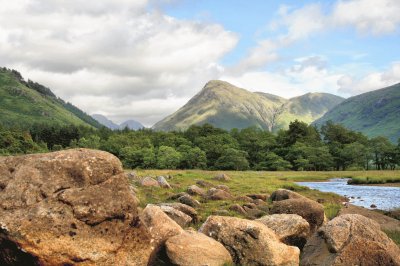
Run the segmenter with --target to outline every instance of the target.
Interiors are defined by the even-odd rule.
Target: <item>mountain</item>
[[[120,128],[119,125],[115,124],[114,122],[110,120],[106,117],[100,114],[92,114],[92,117],[97,121],[104,126],[113,130],[119,129]]]
[[[113,130],[128,128],[133,130],[137,130],[143,128],[145,127],[139,122],[134,120],[128,120],[124,122],[119,125],[110,120],[106,117],[100,114],[93,114],[92,117],[100,123],[105,126]]]
[[[400,82],[399,84],[369,92],[349,98],[335,107],[314,123],[317,125],[321,125],[330,120],[335,123],[338,123],[350,129],[361,132],[370,137],[383,136],[388,137],[391,141],[396,142],[400,137]]]
[[[75,125],[89,126],[98,128],[102,126],[98,122],[78,108],[70,103],[66,102],[55,96],[53,92],[48,88],[38,83],[33,82],[29,80],[25,81],[19,72],[5,68],[0,68],[0,125],[11,126],[28,127],[35,123],[42,123],[66,125],[72,124]]]
[[[214,80],[207,83],[201,91],[179,110],[154,125],[152,129],[169,131],[172,130],[183,130],[194,124],[200,124],[209,123],[215,126],[226,129],[239,128],[244,128],[252,126],[256,126],[271,131],[275,131],[281,128],[286,128],[290,122],[296,119],[309,123],[320,117],[327,111],[344,100],[343,98],[333,95],[324,93],[311,93],[298,97],[287,99],[272,94],[257,92],[254,93],[235,86],[225,81]]]
[[[133,130],[137,130],[145,127],[139,122],[134,120],[128,120],[119,125],[120,129],[123,129],[127,127],[128,128]]]

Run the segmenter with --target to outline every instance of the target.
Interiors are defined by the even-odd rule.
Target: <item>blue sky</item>
[[[394,84],[400,82],[400,0],[265,1],[251,0],[106,0],[99,1],[63,0],[30,0],[18,1],[0,0],[0,66],[17,69],[25,77],[48,86],[60,97],[71,102],[90,114],[99,113],[119,123],[134,118],[149,127],[178,109],[197,93],[210,79],[221,79],[251,91],[261,91],[289,98],[312,92],[325,92],[348,97]]]

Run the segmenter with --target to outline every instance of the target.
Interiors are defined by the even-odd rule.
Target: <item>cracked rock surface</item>
[[[51,153],[0,158],[0,265],[146,265],[152,251],[149,232],[139,221],[137,210],[137,200],[129,185],[119,160],[109,153],[85,149],[76,149]]]

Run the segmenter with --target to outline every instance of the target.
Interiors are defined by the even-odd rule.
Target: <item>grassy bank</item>
[[[370,172],[364,172],[363,171],[361,175],[358,175],[352,176],[348,183],[351,184],[357,185],[366,184],[400,184],[400,171],[372,171]]]

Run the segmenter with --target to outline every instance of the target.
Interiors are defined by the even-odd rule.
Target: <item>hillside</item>
[[[119,125],[115,123],[111,120],[106,117],[106,116],[99,114],[93,114],[92,117],[101,124],[113,130],[128,128],[128,129],[137,130],[145,127],[139,122],[135,120],[128,120],[124,122]]]
[[[400,82],[398,84],[352,97],[346,100],[328,112],[314,123],[317,125],[321,125],[330,120],[335,123],[339,123],[348,128],[357,131],[359,131],[370,137],[383,136],[388,137],[391,141],[396,142],[400,137]]]
[[[334,95],[322,93],[312,93],[291,99],[287,99],[271,94],[258,92],[254,93],[227,83],[229,82],[215,80],[207,83],[203,89],[181,108],[173,114],[167,117],[153,126],[154,130],[180,130],[188,128],[191,124],[200,124],[209,123],[215,126],[226,129],[239,128],[244,128],[252,126],[256,126],[271,131],[275,131],[281,128],[286,128],[290,122],[296,119],[309,123],[320,117],[329,109],[343,101],[343,98]]]
[[[86,126],[101,127],[99,123],[81,110],[70,103],[64,101],[53,94],[49,88],[31,81],[26,82],[22,77],[20,73],[14,70],[9,70],[5,68],[0,68],[0,125],[11,126],[28,127],[35,123],[45,123],[65,125],[70,124]]]

